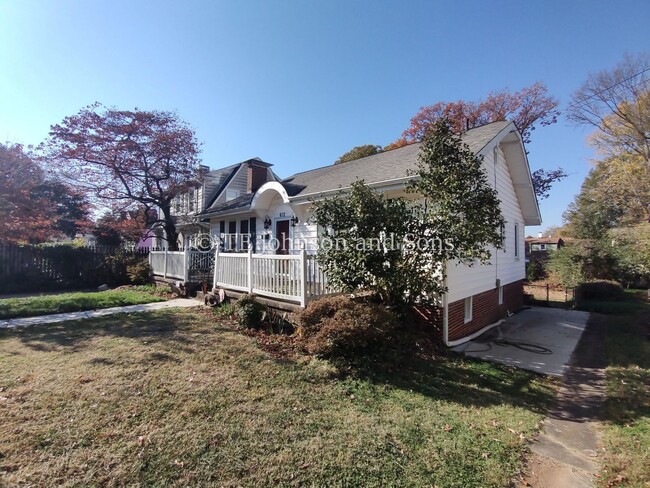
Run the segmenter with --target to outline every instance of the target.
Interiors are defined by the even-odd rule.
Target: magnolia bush
[[[314,202],[313,220],[321,227],[321,242],[317,258],[332,285],[346,291],[367,290],[375,293],[388,305],[407,305],[419,302],[435,302],[445,290],[445,262],[450,261],[472,263],[476,261],[483,263],[490,261],[492,249],[502,247],[502,230],[505,225],[497,192],[490,185],[480,157],[476,156],[451,129],[447,121],[439,121],[424,139],[418,158],[418,166],[407,188],[410,198],[387,199],[360,180],[354,183],[348,191],[335,197]]]

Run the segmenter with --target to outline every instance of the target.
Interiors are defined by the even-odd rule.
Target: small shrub
[[[147,260],[140,259],[135,262],[130,264],[127,264],[126,269],[129,280],[131,284],[138,285],[144,285],[150,283],[152,274],[150,265]]]
[[[377,352],[385,347],[390,332],[396,324],[397,320],[393,313],[380,304],[358,302],[344,297],[322,299],[312,303],[299,316],[306,348],[312,354],[325,357],[351,359],[360,354],[366,355],[373,352]]]
[[[625,291],[618,283],[605,281],[598,281],[594,282],[581,283],[576,289],[576,297],[579,302],[586,301],[620,301],[625,299]]]
[[[240,326],[248,329],[257,328],[261,326],[262,319],[265,313],[266,307],[255,300],[253,296],[249,294],[245,294],[238,300],[235,307],[237,319]]]
[[[221,318],[229,319],[236,315],[236,307],[229,302],[224,302],[219,305],[211,309],[214,315]]]

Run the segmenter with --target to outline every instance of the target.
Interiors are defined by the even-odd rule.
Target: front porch
[[[269,254],[255,253],[252,247],[246,252],[224,252],[217,246],[216,250],[204,251],[192,249],[181,251],[152,251],[149,255],[149,263],[155,277],[178,280],[184,283],[210,283],[213,289],[223,288],[227,292],[250,293],[266,298],[279,304],[286,303],[294,306],[305,307],[309,301],[322,296],[337,293],[328,286],[326,277],[316,261],[316,256],[302,249],[296,254]]]

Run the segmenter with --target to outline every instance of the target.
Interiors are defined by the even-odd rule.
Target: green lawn
[[[606,371],[606,386],[607,392],[606,417],[603,427],[603,438],[605,450],[603,472],[600,478],[601,486],[618,486],[643,487],[650,486],[650,399],[650,343],[648,339],[650,332],[650,304],[643,305],[637,302],[634,308],[628,309],[625,314],[610,315],[607,319],[606,345],[608,364]]]
[[[0,319],[24,317],[98,309],[120,306],[140,304],[161,301],[165,299],[154,293],[154,287],[135,287],[131,289],[112,290],[101,292],[80,292],[20,298],[14,298],[0,299]]]
[[[229,322],[217,322],[213,314],[190,311],[163,311],[0,331],[0,473],[0,485],[63,486],[432,486],[444,487],[505,486],[520,471],[529,441],[536,433],[554,394],[554,383],[531,373],[450,356],[414,354],[398,362],[375,363],[368,371],[342,377],[325,360],[277,359],[260,348],[255,338],[243,335]]]

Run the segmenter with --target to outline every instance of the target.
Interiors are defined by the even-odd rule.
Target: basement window
[[[466,297],[464,300],[464,323],[468,323],[472,320],[473,306],[473,297],[469,296],[471,297]]]

